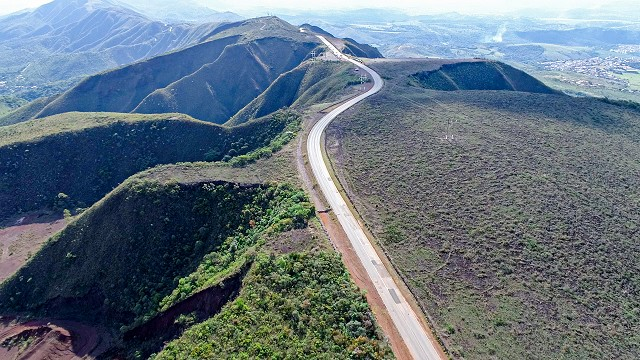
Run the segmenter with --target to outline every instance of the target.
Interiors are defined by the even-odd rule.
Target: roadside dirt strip
[[[330,112],[317,122],[311,130],[307,142],[308,159],[317,183],[348,238],[361,263],[383,301],[389,315],[413,358],[434,360],[443,358],[439,346],[429,335],[429,331],[423,327],[419,318],[408,303],[384,265],[362,228],[347,205],[346,201],[339,192],[330,175],[327,164],[325,164],[322,153],[322,135],[330,123],[339,115],[359,102],[380,91],[383,85],[382,79],[376,72],[364,65],[344,55],[324,37],[318,36],[334,55],[342,61],[348,61],[369,74],[373,81],[373,87],[365,93],[344,103]]]

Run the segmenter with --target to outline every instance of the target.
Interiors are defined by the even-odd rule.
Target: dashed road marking
[[[401,302],[397,294],[394,289],[388,288],[390,289],[388,289],[392,297],[396,304],[400,304]]]

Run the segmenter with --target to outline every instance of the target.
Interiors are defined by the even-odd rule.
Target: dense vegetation
[[[312,206],[306,202],[304,194],[286,186],[246,186],[227,183],[200,183],[194,184],[162,183],[134,179],[121,186],[104,200],[98,203],[46,244],[34,258],[13,277],[6,281],[0,289],[0,311],[4,313],[32,311],[41,315],[78,317],[107,322],[111,325],[125,325],[146,320],[162,309],[208,286],[216,283],[241,266],[246,260],[244,254],[248,248],[258,245],[263,236],[305,226],[313,211]],[[60,305],[76,304],[71,310]]]
[[[640,218],[640,113],[627,107],[606,104],[596,99],[512,92],[479,91],[439,92],[405,85],[408,78],[382,72],[388,79],[387,89],[337,121],[329,130],[328,143],[336,162],[336,169],[356,207],[426,311],[453,356],[471,359],[504,358],[539,359],[636,358],[640,350],[640,247],[637,241]]]
[[[379,359],[393,357],[388,348],[381,342],[375,326],[375,322],[364,297],[351,282],[344,266],[335,254],[321,253],[312,256],[295,253],[283,256],[261,254],[244,280],[244,285],[237,299],[228,305],[216,316],[188,330],[178,339],[168,344],[154,359],[187,359],[268,358]]]
[[[424,71],[413,74],[412,78],[420,85],[428,89],[445,91],[464,90],[502,90],[519,91],[537,93],[554,93],[554,91],[536,79],[523,72],[503,63],[486,61],[474,61],[470,62],[461,62],[450,64],[445,64],[437,70],[433,71]]]
[[[229,128],[195,120],[183,115],[138,115],[107,113],[75,113],[59,115],[0,128],[0,158],[4,159],[0,166],[0,218],[23,211],[52,206],[61,192],[69,197],[68,209],[87,206],[96,201],[128,177],[137,172],[158,164],[193,161],[225,161],[269,144],[288,126],[299,122],[298,115],[289,110],[236,127]]]

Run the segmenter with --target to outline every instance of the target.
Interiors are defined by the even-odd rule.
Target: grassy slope
[[[470,359],[507,358],[538,359],[635,358],[640,351],[640,341],[637,330],[640,325],[640,249],[637,242],[640,207],[640,113],[591,99],[513,92],[437,92],[406,86],[406,75],[413,74],[417,64],[381,63],[375,67],[389,78],[387,89],[337,121],[329,130],[329,146],[338,140],[341,145],[330,150],[338,162],[338,173],[363,217],[435,323],[453,355]]]
[[[222,26],[206,37],[206,41],[186,49],[160,56],[128,66],[89,77],[47,105],[37,116],[42,117],[72,111],[98,111],[155,113],[176,112],[185,113],[199,119],[222,124],[261,93],[281,74],[298,66],[317,45],[319,41],[313,36],[301,34],[296,28],[276,18],[259,18]]]
[[[67,229],[47,245],[21,272],[0,288],[0,312],[19,310],[123,324],[125,330],[148,319],[157,310],[164,311],[169,305],[205,288],[212,288],[238,271],[246,261],[258,259],[243,282],[238,300],[224,306],[220,314],[190,329],[160,356],[185,358],[192,345],[215,358],[241,356],[245,354],[304,354],[311,357],[350,357],[389,358],[393,356],[378,331],[364,298],[354,286],[314,218],[306,229],[280,232],[299,225],[310,215],[305,195],[288,186],[277,186],[274,182],[302,184],[296,169],[296,143],[284,144],[292,137],[287,128],[268,147],[233,159],[228,163],[186,163],[159,166],[134,176],[84,213]],[[97,119],[84,119],[85,114],[73,114],[73,118],[61,117],[59,123],[48,128],[29,127],[6,134],[14,140],[49,138],[46,133],[82,133],[96,127],[110,126],[105,119],[114,114],[96,114]],[[122,351],[114,352],[129,358],[159,350],[157,341],[146,344],[124,342]],[[229,327],[210,332],[210,325],[234,323],[243,336],[228,333]],[[121,121],[130,124],[143,123],[156,116],[125,116]],[[267,206],[254,206],[269,199],[270,189],[281,189],[280,201],[269,201]],[[194,325],[192,314],[184,313],[181,322],[187,329]],[[244,184],[268,182],[272,184],[239,188],[219,181]],[[225,344],[225,353],[208,352],[215,344]],[[274,299],[268,305],[256,298],[256,294]],[[75,310],[64,311],[55,304],[73,305]],[[299,308],[298,318],[289,318],[291,308]],[[79,296],[81,300],[63,299],[56,296]],[[252,338],[253,347],[245,347],[247,338]],[[220,185],[213,188],[203,185],[212,182]],[[183,116],[175,115],[181,119],[201,124]],[[251,216],[256,219],[256,227],[251,227]],[[263,329],[262,333],[254,333],[254,328]],[[281,287],[286,282],[296,286]],[[194,333],[203,337],[193,339]],[[307,298],[316,299],[308,304]]]
[[[4,116],[9,113],[13,111],[13,110],[26,104],[26,101],[20,98],[13,96],[8,96],[0,96],[0,117]]]
[[[0,216],[4,217],[15,213],[53,205],[58,193],[69,195],[72,203],[64,206],[85,206],[93,203],[129,176],[154,165],[178,162],[219,160],[246,153],[268,143],[278,135],[297,115],[281,114],[251,122],[242,126],[229,128],[195,120],[183,115],[137,115],[106,113],[70,113],[0,128],[0,157],[6,160],[0,166]]]
[[[357,76],[353,75],[350,71],[352,67],[345,64],[329,62],[306,62],[290,71],[283,74],[277,79],[259,96],[240,111],[225,124],[230,125],[235,125],[243,123],[252,119],[264,116],[285,107],[304,108],[310,105],[335,98],[344,92],[344,89],[358,80]]]
[[[451,64],[445,64],[437,70],[433,71],[423,71],[413,74],[412,78],[420,85],[428,89],[448,91],[461,90],[503,90],[518,91],[538,93],[553,93],[555,92],[536,79],[523,72],[503,63],[488,61],[474,61],[470,62],[463,62]]]
[[[196,71],[206,64],[214,61],[224,50],[227,45],[236,43],[238,36],[220,39],[216,41],[202,43],[183,50],[174,52],[127,66],[88,77],[45,107],[37,116],[42,117],[72,111],[100,111],[131,112],[147,96],[158,88],[162,88]],[[182,66],[175,66],[176,62]]]
[[[48,97],[44,97],[26,104],[7,113],[0,115],[0,126],[5,126],[27,121],[34,118],[37,114],[41,112],[44,107],[52,101],[55,97],[50,98]]]
[[[266,211],[267,190],[256,187],[241,188],[228,184],[164,184],[134,180],[122,185],[106,198],[98,203],[46,244],[30,262],[0,287],[0,296],[3,312],[18,311],[35,311],[41,315],[74,317],[107,322],[111,325],[127,325],[142,317],[151,315],[159,309],[160,302],[178,285],[177,280],[193,272],[206,254],[224,246],[225,240],[236,233],[255,216],[261,216],[260,208]],[[54,299],[58,302],[74,304],[72,310],[55,306]]]
[[[157,89],[143,100],[133,111],[141,113],[153,113],[178,111],[200,119],[217,123],[224,123],[237,112],[263,92],[279,75],[299,65],[317,44],[310,42],[303,43],[277,38],[256,39],[248,44],[241,44],[227,47],[215,61],[204,66],[197,71],[165,87]]]

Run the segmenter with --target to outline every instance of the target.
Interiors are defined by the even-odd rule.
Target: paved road
[[[318,184],[348,237],[352,245],[383,301],[391,318],[405,342],[414,359],[427,359],[431,360],[440,359],[439,353],[423,327],[420,323],[416,314],[408,304],[394,281],[390,276],[375,250],[359,224],[354,217],[330,176],[327,166],[324,162],[321,149],[322,134],[330,123],[340,114],[364,99],[378,92],[383,87],[383,81],[377,73],[368,67],[345,56],[323,37],[318,36],[327,47],[342,61],[348,61],[368,73],[373,80],[374,85],[369,91],[348,101],[332,111],[315,124],[309,135],[307,146],[309,161]]]

